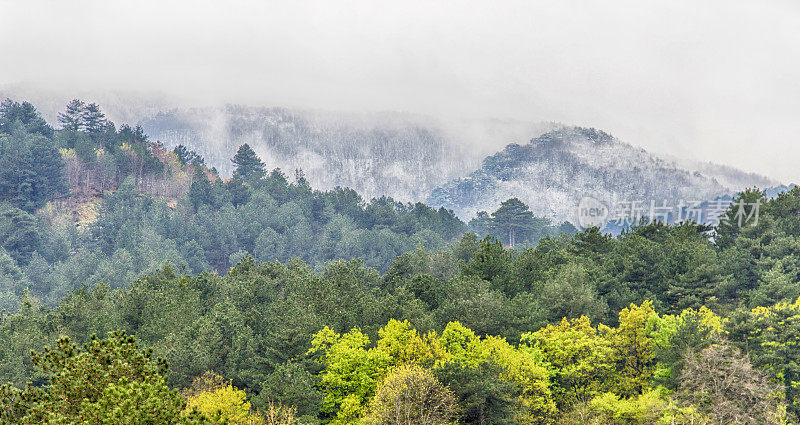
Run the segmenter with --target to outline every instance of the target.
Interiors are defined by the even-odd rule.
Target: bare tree
[[[685,364],[677,397],[691,403],[706,414],[714,423],[743,425],[750,424],[781,424],[785,416],[785,410],[781,405],[781,393],[778,386],[769,379],[765,373],[753,368],[748,358],[737,349],[723,340],[699,352],[687,351],[685,358]]]

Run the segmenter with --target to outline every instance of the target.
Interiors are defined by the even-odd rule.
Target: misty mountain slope
[[[754,173],[746,172],[727,165],[722,165],[709,162],[693,161],[680,158],[673,158],[669,156],[662,156],[666,159],[673,161],[680,167],[692,171],[697,171],[707,176],[712,177],[724,186],[734,188],[756,187],[763,188],[773,187],[782,185],[779,181],[771,178]]]
[[[689,201],[711,199],[769,179],[724,167],[727,180],[738,183],[741,187],[733,187],[721,184],[718,180],[695,170],[688,170],[621,141],[602,131],[577,127],[566,127],[543,134],[524,145],[512,144],[484,160],[480,168],[464,178],[455,179],[434,190],[427,201],[431,206],[451,208],[462,218],[470,218],[480,211],[494,211],[506,198],[517,197],[529,205],[535,214],[548,217],[558,221],[565,220],[576,222],[576,211],[579,200],[586,195],[607,203],[613,201],[665,201],[674,206],[681,200]]]
[[[483,157],[514,140],[550,129],[553,125],[501,121],[474,123],[469,126],[449,125],[429,117],[398,113],[353,114],[230,105],[220,108],[174,109],[140,121],[146,132],[169,147],[182,144],[203,155],[208,165],[216,167],[223,175],[230,175],[233,169],[230,159],[241,144],[248,143],[270,169],[280,168],[289,175],[302,168],[306,177],[314,187],[325,189],[341,186],[356,189],[365,199],[386,195],[402,201],[419,201],[425,199],[433,189],[454,178],[461,177],[478,167]]]
[[[269,168],[280,168],[289,175],[296,169],[302,169],[313,186],[326,189],[341,186],[354,188],[367,199],[374,196],[389,195],[407,201],[423,199],[434,187],[454,177],[467,166],[468,158],[434,126],[386,114],[377,115],[367,118],[341,114],[301,112],[278,108],[252,108],[237,106],[229,106],[223,109],[197,109],[159,114],[142,122],[143,127],[155,138],[170,146],[183,144],[197,151],[206,158],[207,163],[216,167],[225,176],[232,172],[231,158],[241,144],[249,143]]]

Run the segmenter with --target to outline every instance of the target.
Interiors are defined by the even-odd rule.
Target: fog
[[[401,111],[461,120],[490,118],[561,122],[603,129],[631,144],[685,158],[713,161],[764,174],[788,183],[800,180],[800,1],[664,1],[380,2],[366,1],[218,2],[0,1],[0,85],[7,87],[38,87],[67,93],[115,91],[154,93],[188,105],[207,105],[225,102],[349,111]]]

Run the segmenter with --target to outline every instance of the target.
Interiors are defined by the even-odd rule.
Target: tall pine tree
[[[86,108],[84,102],[78,99],[74,99],[67,104],[65,112],[59,113],[58,118],[59,122],[64,130],[79,131],[84,128],[84,115]]]
[[[264,164],[248,144],[243,144],[238,150],[232,161],[236,166],[235,175],[237,175],[247,182],[251,182],[259,180],[264,177],[266,173]]]
[[[96,134],[103,131],[107,122],[105,115],[101,111],[99,106],[95,103],[90,103],[84,107],[82,116],[85,130],[91,134]]]
[[[507,237],[507,242],[510,247],[513,247],[517,241],[523,241],[527,240],[533,231],[535,226],[535,222],[533,214],[526,205],[517,198],[512,198],[503,202],[500,208],[492,214],[492,221],[490,226],[496,235],[502,238]]]

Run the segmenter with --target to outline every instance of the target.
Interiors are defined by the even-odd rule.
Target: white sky
[[[60,89],[158,91],[196,103],[237,102],[257,105],[309,107],[336,110],[396,110],[459,118],[490,117],[553,121],[601,128],[630,143],[661,153],[728,164],[790,182],[800,181],[800,0],[540,1],[500,2],[480,1],[284,1],[62,1],[0,0],[0,84],[25,83]]]

